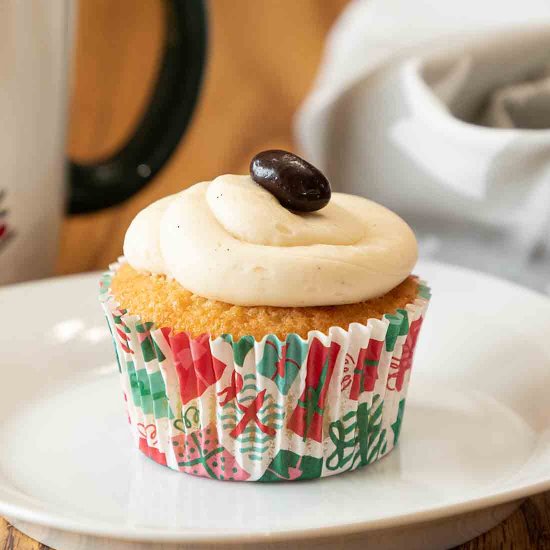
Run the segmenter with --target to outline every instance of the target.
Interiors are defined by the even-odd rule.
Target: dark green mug
[[[71,213],[82,213],[114,205],[125,200],[144,186],[155,176],[172,154],[188,125],[198,97],[205,62],[206,42],[206,21],[203,0],[164,0],[167,25],[163,56],[155,88],[148,106],[134,133],[123,147],[111,157],[92,164],[79,164],[72,162],[70,168],[70,195],[69,208]]]

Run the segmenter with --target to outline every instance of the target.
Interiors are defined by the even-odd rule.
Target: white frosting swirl
[[[157,201],[138,214],[127,231],[124,246],[124,253],[130,265],[138,270],[165,274],[176,279],[183,287],[201,296],[238,305],[303,306],[337,305],[357,302],[380,296],[395,287],[410,274],[417,258],[417,245],[413,232],[401,218],[381,205],[357,196],[333,193],[330,203],[320,211],[306,214],[297,214],[287,210],[269,193],[247,176],[223,175],[210,182],[199,183],[180,193]]]

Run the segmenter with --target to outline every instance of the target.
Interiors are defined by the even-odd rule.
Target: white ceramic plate
[[[282,484],[226,483],[179,474],[152,462],[133,448],[127,427],[111,343],[96,296],[97,275],[76,276],[0,289],[0,388],[0,512],[36,536],[38,524],[58,533],[69,532],[126,540],[198,543],[269,541],[273,542],[358,534],[374,537],[394,536],[388,548],[406,532],[408,548],[448,546],[470,538],[499,521],[515,507],[521,498],[550,488],[550,301],[529,291],[483,275],[450,266],[424,263],[416,271],[432,285],[433,298],[418,348],[402,436],[398,448],[379,463],[355,472],[310,482]]]

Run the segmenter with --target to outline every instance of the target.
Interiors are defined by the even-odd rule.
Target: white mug
[[[68,76],[76,2],[72,0],[6,0],[0,3],[0,162],[2,173],[0,181],[0,285],[48,276],[53,273],[60,223],[66,209],[73,213],[87,212],[116,204],[128,198],[154,177],[173,152],[189,122],[199,91],[206,50],[206,24],[203,0],[164,0],[168,29],[163,58],[158,73],[156,87],[149,104],[134,134],[122,148],[111,157],[89,165],[68,164],[65,155],[65,135],[67,124]]]

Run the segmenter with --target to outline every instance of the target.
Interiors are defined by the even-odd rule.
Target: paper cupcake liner
[[[381,319],[369,319],[366,324],[352,323],[349,328],[331,327],[327,334],[310,331],[306,339],[292,333],[283,341],[271,333],[258,342],[250,335],[237,340],[226,334],[213,339],[206,334],[193,338],[186,333],[175,333],[168,327],[159,328],[120,308],[110,291],[111,280],[120,264],[116,263],[103,275],[100,287],[101,300],[113,339],[131,431],[140,450],[155,461],[178,471],[216,479],[266,482],[318,478],[366,466],[386,455],[397,443],[401,428],[414,351],[430,297],[429,288],[421,281],[415,302]]]

